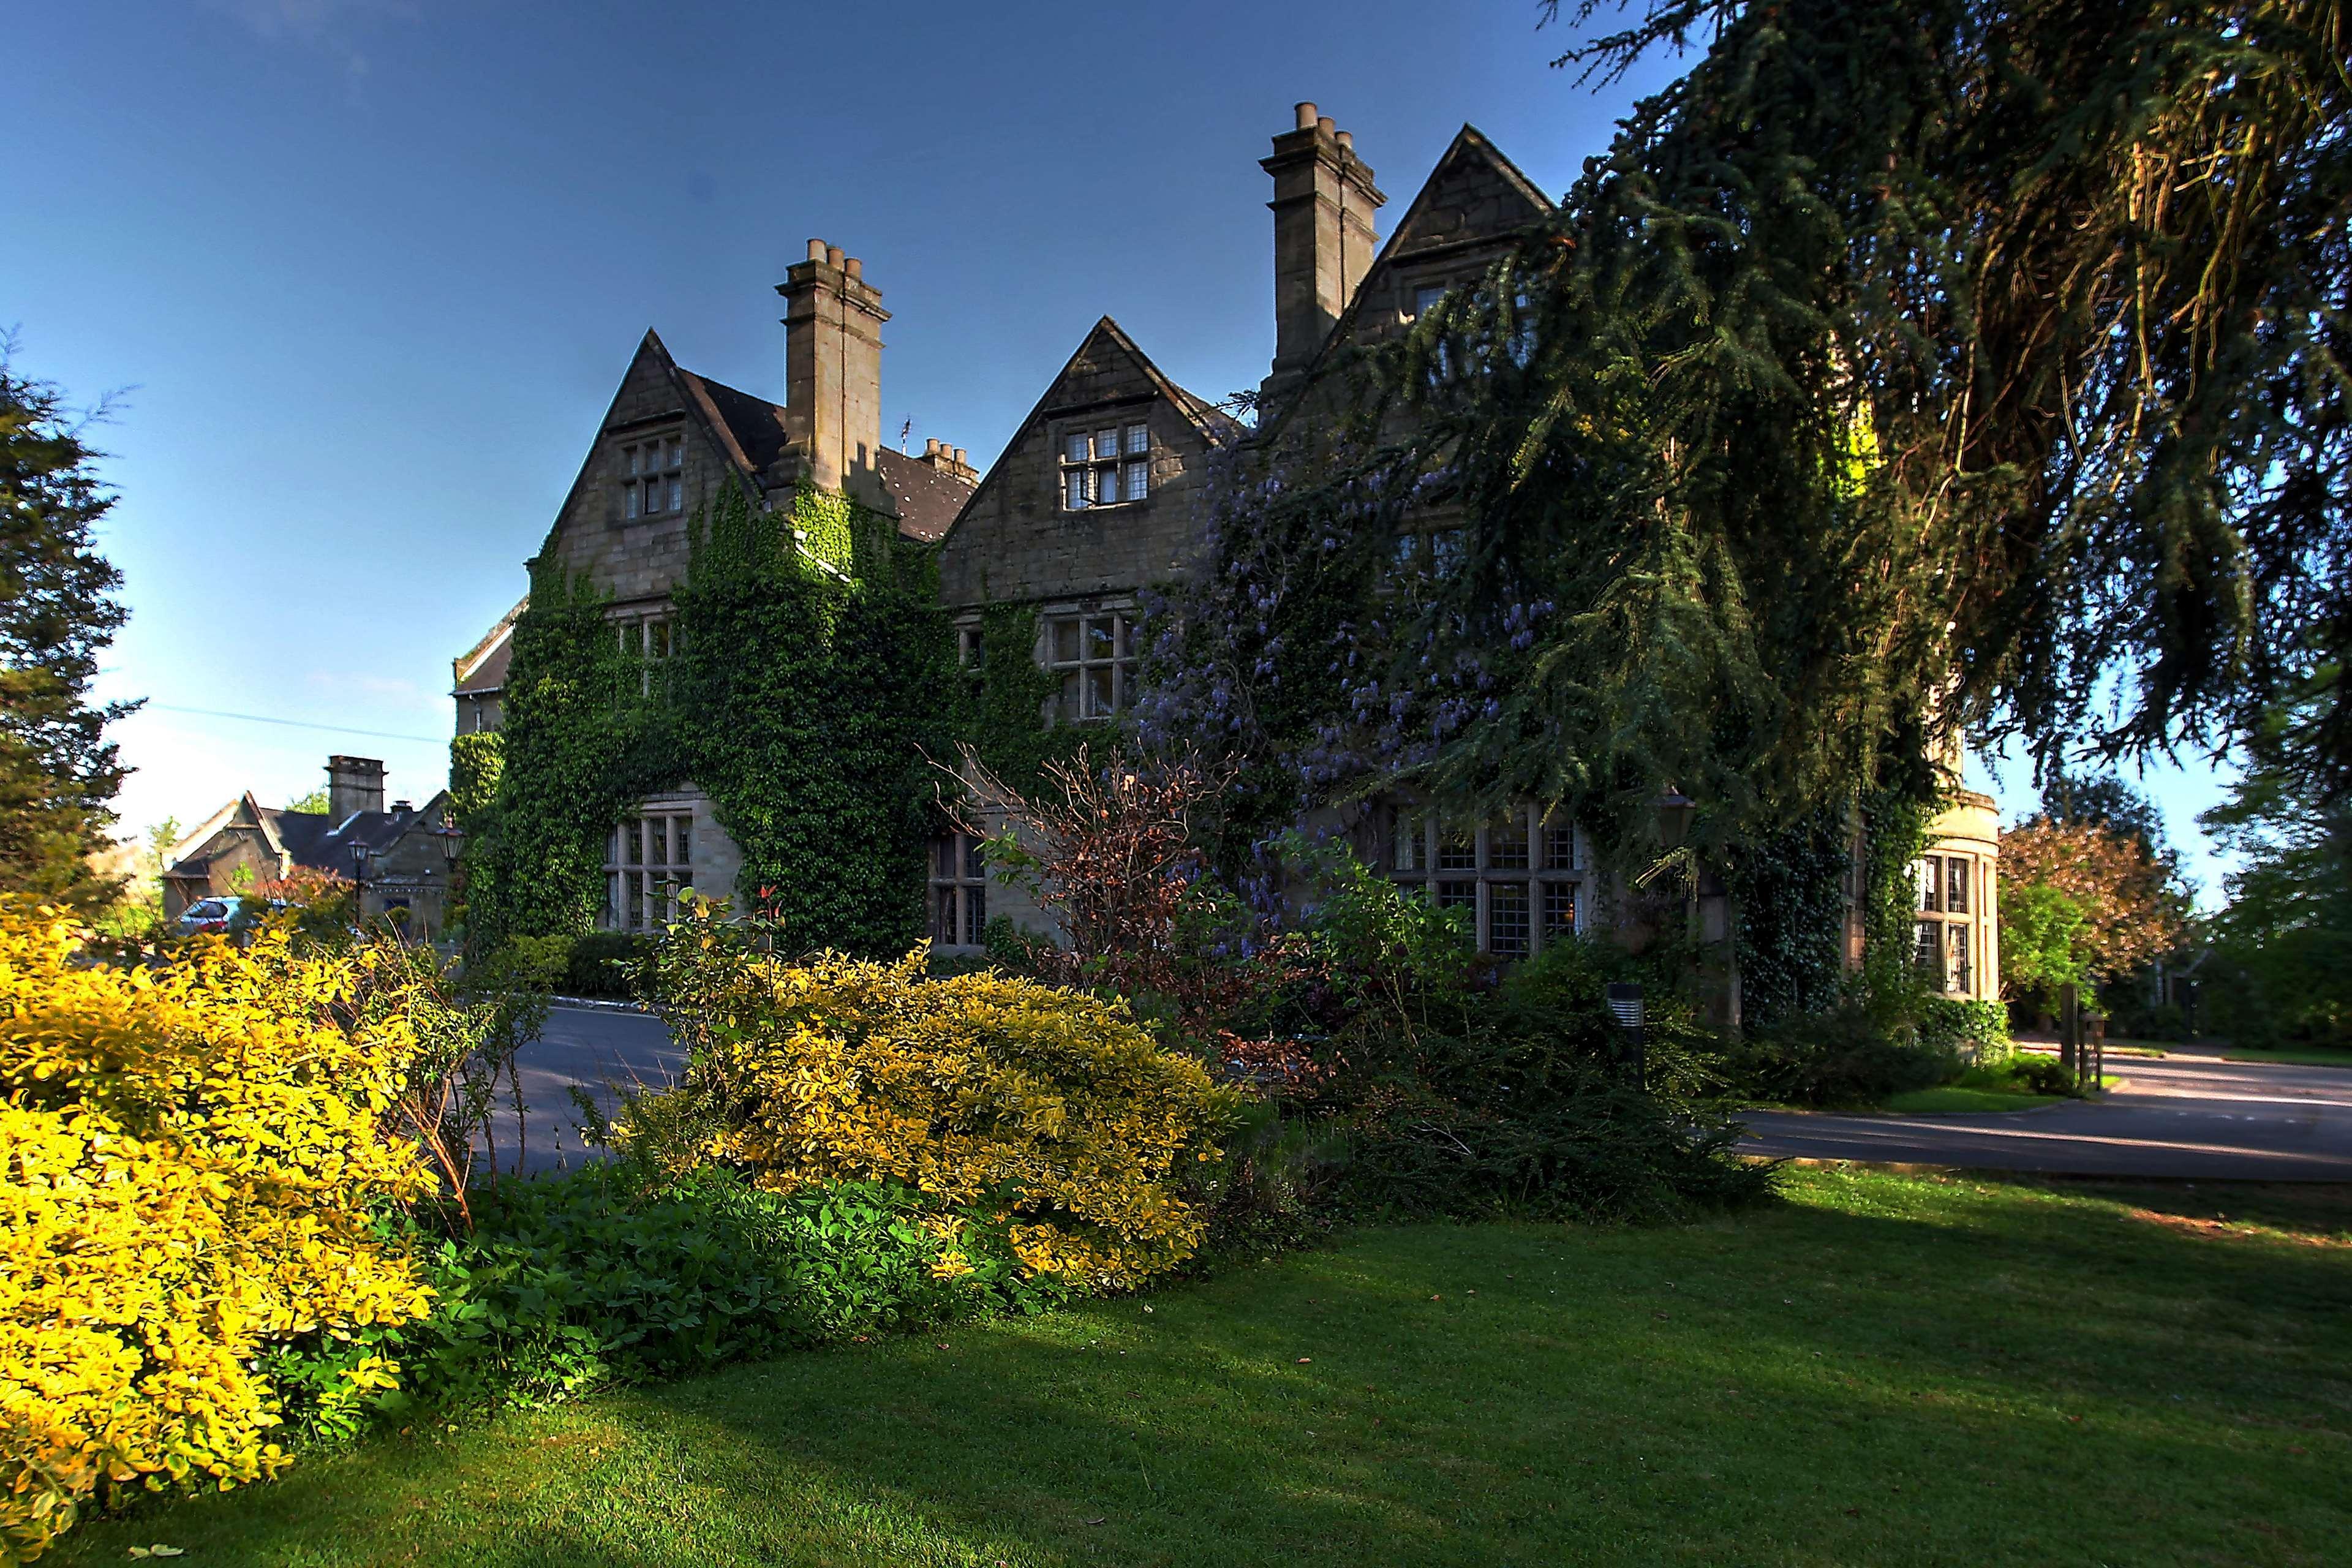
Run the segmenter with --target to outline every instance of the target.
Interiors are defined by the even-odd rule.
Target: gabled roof
[[[656,331],[649,329],[639,348],[639,356],[652,355],[677,390],[682,405],[707,432],[714,445],[729,458],[755,496],[765,493],[772,467],[790,450],[787,407],[677,366]],[[942,536],[972,488],[965,481],[928,463],[885,447],[879,450],[876,472],[898,510],[901,535],[928,542]]]
[[[278,859],[343,875],[351,873],[352,845],[364,845],[372,854],[383,854],[416,827],[436,831],[447,809],[448,793],[444,788],[420,806],[406,810],[349,813],[342,816],[261,806],[249,791],[224,806],[173,847],[164,875],[193,879],[205,873],[212,846],[223,833],[237,830],[258,835]]]
[[[1555,204],[1476,128],[1465,122],[1443,153],[1364,276],[1398,256],[1456,241],[1460,238],[1480,239],[1526,226],[1554,213]],[[1453,197],[1483,174],[1500,175],[1505,189],[1525,205],[1515,222],[1507,215],[1504,226],[1488,226],[1478,234],[1463,237],[1442,222]]]
[[[919,458],[885,447],[879,450],[877,474],[899,508],[899,533],[925,542],[933,542],[942,538],[975,489],[974,484]]]
[[[1353,337],[1365,299],[1392,265],[1413,258],[1491,242],[1553,215],[1557,205],[1476,128],[1465,121],[1431,171],[1286,399],[1283,412],[1298,405],[1301,395]],[[1497,179],[1507,208],[1500,224],[1489,223],[1469,233],[1446,218],[1460,212],[1454,199],[1485,177]],[[1276,420],[1261,410],[1259,431],[1268,431]]]
[[[761,483],[767,468],[783,455],[790,442],[785,407],[673,365],[674,372],[689,406],[698,414],[722,448],[754,484]]]
[[[1213,444],[1223,444],[1247,435],[1247,428],[1209,401],[1174,384],[1108,314],[1092,327],[1005,442],[998,459],[965,500],[955,521],[972,510],[995,482],[1004,460],[1049,410],[1056,407],[1055,395],[1094,352],[1105,349],[1129,358],[1146,375],[1155,389]]]
[[[453,695],[489,695],[503,689],[510,661],[514,625],[530,602],[526,595],[469,651],[453,661]]]

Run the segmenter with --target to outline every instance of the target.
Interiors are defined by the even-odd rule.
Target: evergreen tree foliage
[[[1655,0],[1633,26],[1567,56],[1591,71],[1620,72],[1654,47],[1705,45],[1686,74],[1640,106],[1546,226],[1475,289],[1457,289],[1401,341],[1367,354],[1352,449],[1265,494],[1260,513],[1301,518],[1344,495],[1357,527],[1381,537],[1412,516],[1458,511],[1465,525],[1452,569],[1431,576],[1391,645],[1391,688],[1480,673],[1450,729],[1433,702],[1422,773],[1438,785],[1551,798],[1583,783],[1632,804],[1668,778],[1710,807],[1700,831],[1724,842],[1844,798],[1927,727],[2025,734],[2049,755],[2075,740],[2117,753],[2246,730],[2269,692],[2352,639],[2352,421],[2347,421],[2352,192],[2352,31],[2332,0],[2152,4]],[[2332,710],[2305,736],[2332,777],[2352,782],[2352,733]]]
[[[2352,805],[2295,737],[2317,722],[2311,710],[2339,700],[2340,672],[2330,667],[2276,705],[2267,722],[2248,742],[2248,767],[2227,802],[2200,818],[2241,864],[2224,879],[2230,903],[2210,923],[2223,978],[2207,991],[2219,1005],[2221,1026],[2247,1040],[2281,1039],[2352,1046]]]
[[[92,705],[89,694],[100,655],[127,617],[115,597],[121,575],[95,548],[93,531],[115,503],[94,471],[97,455],[81,439],[85,423],[68,414],[58,386],[19,376],[12,366],[14,340],[0,337],[0,890],[22,892],[94,912],[112,900],[118,885],[95,872],[89,858],[108,846],[107,829],[116,819],[110,805],[126,774],[104,725],[131,710],[132,704]]]

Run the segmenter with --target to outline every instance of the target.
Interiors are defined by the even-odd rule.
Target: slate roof
[[[470,651],[453,661],[454,696],[481,695],[502,691],[511,659],[513,626],[529,603],[527,596],[510,609]]]
[[[274,807],[260,810],[296,864],[349,876],[352,867],[352,846],[363,845],[373,854],[383,854],[417,826],[437,826],[437,816],[428,820],[425,812],[412,807],[409,811],[357,812],[339,819],[329,814],[300,813]]]
[[[784,407],[678,367],[677,374],[689,395],[698,400],[715,434],[735,448],[729,454],[756,475],[761,473],[782,454],[788,442]]]
[[[228,804],[181,842],[189,853],[170,862],[165,876],[202,879],[208,875],[210,850],[222,833],[258,831],[268,846],[299,865],[349,877],[352,871],[352,846],[363,844],[373,856],[385,853],[414,829],[437,830],[448,802],[445,789],[419,806],[402,811],[357,812],[338,817],[327,813],[309,813],[259,805],[250,793]]]
[[[944,535],[976,485],[922,460],[886,447],[880,452],[877,467],[878,477],[896,500],[900,513],[900,534],[926,542],[936,542]]]
[[[785,407],[675,366],[679,382],[731,458],[757,481],[788,447]],[[898,508],[900,535],[925,542],[937,542],[945,532],[974,486],[917,458],[883,447],[877,456],[877,477]]]

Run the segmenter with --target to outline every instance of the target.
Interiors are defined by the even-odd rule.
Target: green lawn
[[[2317,1047],[2300,1048],[2293,1047],[2270,1048],[2225,1047],[2221,1048],[2224,1059],[2254,1062],[2268,1062],[2346,1068],[2352,1068],[2352,1051]]]
[[[1923,1114],[2018,1110],[2058,1102],[2063,1096],[2036,1094],[2018,1089],[1991,1089],[1954,1084],[1896,1094],[1886,1100],[1885,1110],[1900,1113]]]
[[[692,1382],[414,1434],[303,1464],[278,1484],[152,1506],[69,1536],[56,1562],[119,1564],[133,1542],[179,1545],[188,1564],[651,1567],[692,1564],[1520,1564],[2340,1563],[2352,1519],[2352,1191],[2056,1186],[1812,1169],[1790,1171],[1787,1204],[1683,1229],[1621,1232],[1528,1225],[1391,1227],[1145,1298],[745,1367]]]

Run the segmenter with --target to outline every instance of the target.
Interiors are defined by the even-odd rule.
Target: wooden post
[[[2061,1015],[2061,1063],[2079,1087],[2083,1068],[2082,1032],[2078,987],[2070,982],[2062,986],[2060,994]]]

